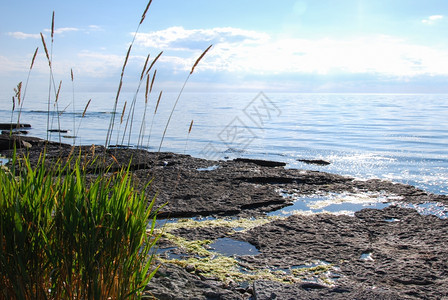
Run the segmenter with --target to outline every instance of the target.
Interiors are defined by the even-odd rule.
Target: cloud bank
[[[21,32],[8,32],[7,34],[12,37],[16,39],[30,39],[28,38],[35,39],[40,39],[40,34],[33,34]]]
[[[376,35],[353,38],[341,39],[326,38],[320,39],[314,39],[279,37],[271,36],[266,33],[227,27],[223,28],[201,29],[195,29],[189,30],[182,27],[172,27],[151,33],[138,33],[136,43],[141,46],[171,51],[169,58],[165,57],[165,62],[171,63],[173,67],[187,69],[201,51],[210,44],[215,45],[200,64],[203,70],[249,73],[257,75],[268,74],[317,74],[321,75],[354,74],[372,74],[397,77],[408,77],[426,75],[448,75],[448,49],[437,49],[424,45],[412,44],[403,39],[384,35]],[[440,20],[441,16],[431,16],[428,20]]]
[[[195,72],[194,80],[209,87],[213,85],[222,87],[263,89],[275,87],[280,90],[364,91],[369,90],[380,91],[385,87],[391,91],[395,91],[394,85],[400,85],[399,91],[417,90],[432,91],[442,88],[448,75],[448,49],[429,45],[412,43],[405,39],[387,35],[375,35],[340,38],[306,38],[269,34],[265,32],[228,27],[221,27],[205,29],[187,29],[180,26],[176,26],[153,32],[137,34],[127,69],[127,75],[131,78],[139,75],[148,51],[153,58],[161,51],[165,51],[156,65],[159,81],[175,82],[183,79],[202,52],[212,43],[213,47],[201,61]],[[71,68],[80,76],[97,80],[102,78],[107,80],[119,75],[127,46],[122,48],[122,53],[112,53],[105,49],[90,50],[80,49],[68,56],[56,54],[53,73],[67,76]],[[27,56],[13,62],[5,56],[0,58],[0,64],[4,73],[12,71],[27,70],[31,58]],[[48,74],[48,65],[44,56],[40,55],[34,67],[34,71],[43,74]],[[87,29],[68,28],[59,28],[55,32],[60,34],[77,31],[88,34],[90,30],[103,30],[96,26],[91,26]],[[40,38],[39,35],[17,32],[8,34],[16,39]],[[436,15],[427,19],[435,22],[444,19]]]

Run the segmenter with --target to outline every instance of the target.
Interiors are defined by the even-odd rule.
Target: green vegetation
[[[136,190],[129,168],[123,168],[114,173],[103,167],[98,177],[88,174],[89,164],[94,165],[95,161],[86,162],[81,155],[64,157],[55,162],[45,162],[45,149],[37,165],[32,165],[28,157],[14,153],[9,169],[3,165],[0,169],[0,299],[128,299],[141,298],[143,290],[158,269],[153,260],[153,249],[160,235],[154,232],[157,210],[153,210],[155,199],[149,202],[144,192],[150,183],[140,192]],[[54,78],[52,57],[55,15],[53,11],[51,26],[51,40],[49,49],[41,32],[41,40],[50,70],[50,83],[48,89],[47,141],[52,130],[57,132],[61,143],[59,116],[63,113],[57,108],[62,81],[57,85]],[[162,53],[159,53],[149,65],[149,54],[144,65],[137,90],[129,111],[122,139],[128,134],[128,147],[134,120],[135,102],[142,83],[146,81],[145,100],[145,111],[141,124],[137,147],[143,146],[148,98],[152,90],[157,69],[153,72],[152,81],[149,72]],[[123,76],[137,32],[144,20],[152,0],[149,0],[125,57],[105,143],[106,148],[110,145],[116,119],[117,106],[123,82]],[[38,51],[38,47],[34,53],[24,87],[21,81],[14,90],[11,124],[17,102],[19,108],[17,123],[18,129],[30,75]],[[170,115],[171,117],[189,77],[208,50],[210,45],[195,62],[180,91]],[[50,130],[50,106],[56,107],[58,129]],[[72,69],[71,76],[73,95],[73,112],[75,99]],[[162,95],[160,91],[154,113],[153,121]],[[126,106],[125,102],[120,121],[120,128],[123,121]],[[82,116],[83,118],[90,103],[90,99],[86,105]],[[73,119],[73,139],[77,134]],[[168,126],[169,120],[165,128],[160,148]],[[148,219],[151,225],[148,230]]]
[[[0,298],[7,299],[110,299],[137,298],[158,268],[153,263],[151,250],[158,238],[154,231],[156,211],[152,211],[154,199],[148,204],[145,194],[136,192],[133,187],[132,177],[128,169],[124,168],[109,176],[100,176],[93,180],[87,180],[86,165],[81,163],[80,157],[71,157],[67,163],[56,162],[50,167],[45,164],[45,153],[37,166],[32,167],[27,157],[14,156],[13,162],[17,167],[10,170],[0,169]],[[152,228],[147,230],[148,218],[152,218]],[[70,160],[76,159],[75,163],[70,166]]]
[[[261,268],[245,263],[241,263],[238,257],[229,257],[205,248],[214,241],[208,240],[198,240],[190,241],[172,233],[179,228],[203,228],[224,227],[229,229],[227,235],[232,236],[236,230],[240,232],[251,229],[271,222],[279,217],[259,217],[261,218],[220,219],[200,221],[196,221],[191,219],[180,219],[178,222],[165,224],[161,234],[163,238],[174,244],[181,252],[189,254],[184,258],[174,259],[167,258],[162,255],[157,259],[164,263],[171,263],[192,270],[201,274],[205,277],[215,278],[227,283],[234,282],[238,283],[245,282],[251,282],[255,280],[269,280],[284,283],[295,283],[310,280],[330,286],[334,286],[334,281],[330,278],[332,273],[338,269],[333,264],[329,264],[319,261],[301,266],[300,268],[292,267],[285,269]]]

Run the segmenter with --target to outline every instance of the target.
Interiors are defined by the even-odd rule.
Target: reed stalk
[[[30,66],[28,72],[27,78],[25,82],[25,85],[22,98],[20,102],[19,100],[19,110],[17,120],[17,128],[21,127],[20,126],[20,119],[23,107],[23,105],[26,95],[27,88],[31,73],[39,48],[37,47],[33,55]]]
[[[83,119],[84,118],[88,108],[91,102],[91,99],[89,99],[85,106],[85,107],[81,116],[81,119],[78,125],[78,126],[75,136],[78,136],[80,127]]]
[[[54,23],[55,13],[54,10],[52,15],[51,32],[51,49],[50,47],[51,52],[49,52],[46,44],[45,39],[42,33],[40,33],[41,39],[47,59],[49,66],[50,71],[48,91],[47,112],[47,136],[46,140],[48,141],[52,135],[49,135],[50,123],[51,101],[51,95],[52,85],[55,95],[55,101],[54,105],[56,109],[58,121],[58,131],[59,141],[61,144],[60,126],[59,109],[57,99],[57,91],[53,73],[52,61],[52,57],[54,41]],[[52,124],[54,117],[54,113],[53,115]]]
[[[130,146],[130,142],[132,134],[132,130],[134,117],[136,103],[139,92],[144,79],[147,64],[150,55],[148,55],[141,73],[140,80],[137,88],[132,101],[126,122],[125,128],[123,133],[122,142],[121,144],[124,144],[124,140],[126,135],[128,125],[130,124],[129,128],[128,137],[128,147]]]
[[[120,119],[120,124],[117,135],[116,145],[118,146],[119,144],[119,139],[121,128],[123,121],[124,116],[126,111],[127,101],[125,101],[123,107]]]
[[[151,94],[153,86],[157,72],[157,70],[155,70],[152,77],[151,83],[149,83],[149,79],[150,79],[149,75],[147,75],[146,87],[145,94],[145,103],[144,112],[142,118],[139,134],[139,138],[137,144],[137,150],[143,143],[145,133],[146,123],[146,117],[147,109],[149,101],[149,95]]]
[[[16,87],[15,89],[14,87],[15,96],[12,97],[12,108],[10,121],[11,125],[13,121],[13,117],[16,106],[16,98],[18,102],[19,107],[21,103],[21,98],[22,82],[19,82]],[[9,134],[12,135],[12,128],[10,128],[10,130]],[[17,124],[17,127],[19,127],[19,124]]]
[[[194,120],[191,120],[188,131],[187,138],[185,144],[184,150],[184,154],[186,154],[187,146],[189,141],[190,133],[191,133],[194,122]]]
[[[158,150],[158,152],[160,152],[169,124],[178,102],[189,79],[192,74],[193,74],[194,70],[205,55],[211,48],[212,46],[211,44],[198,58],[195,62],[183,85],[178,95],[171,111],[168,119],[165,126],[163,134],[161,140]]]
[[[71,137],[72,139],[73,137],[73,145],[75,145],[76,133],[76,123],[75,118],[76,114],[75,97],[75,93],[74,78],[73,69],[70,69],[71,80],[72,84],[72,105],[73,123],[73,133]]]
[[[122,67],[122,71],[120,77],[119,85],[117,91],[110,121],[108,131],[106,136],[105,147],[109,147],[108,146],[112,137],[114,127],[115,117],[116,112],[119,99],[122,87],[123,81],[124,72],[130,55],[131,50],[140,27],[144,20],[146,16],[146,14],[152,2],[152,0],[150,0],[147,5],[143,13],[140,21],[134,34],[133,39],[129,47]]]
[[[149,149],[149,145],[152,131],[153,126],[158,107],[161,100],[163,91],[160,91],[158,98],[153,115],[151,122],[150,128],[147,140],[146,148]]]

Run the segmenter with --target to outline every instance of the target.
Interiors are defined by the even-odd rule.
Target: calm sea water
[[[288,162],[290,168],[301,168],[324,171],[353,176],[361,179],[378,178],[411,184],[435,193],[448,194],[448,95],[330,94],[230,93],[185,93],[181,97],[169,125],[161,150],[190,154],[194,156],[212,159],[229,159],[237,157],[258,158]],[[47,120],[51,129],[64,129],[70,131],[61,135],[76,135],[77,139],[68,139],[53,133],[48,138],[72,144],[104,144],[111,117],[115,95],[106,93],[81,94],[77,92],[73,106],[73,94],[61,95],[59,102],[60,119],[53,112],[48,119],[47,108],[47,96],[27,94],[21,116],[21,122],[32,124],[30,135],[47,138]],[[126,100],[126,112],[131,111],[134,94],[125,94],[121,97],[115,117],[114,130],[111,144],[137,145],[154,151],[158,150],[166,123],[177,94],[165,93],[155,116],[156,95],[151,95],[146,110],[144,126],[141,126],[145,108],[144,101],[140,95],[135,105],[133,121],[129,120],[126,128],[127,112],[121,124],[121,113]],[[9,122],[11,118],[11,95],[2,94],[0,98],[0,122]],[[322,159],[332,163],[327,166],[315,166],[302,163],[297,159]],[[89,98],[92,102],[83,118],[82,113]],[[141,128],[144,132],[143,142],[138,139]],[[125,127],[128,134],[131,128],[131,136],[122,137]],[[17,108],[12,120],[17,121]],[[192,119],[194,123],[190,134],[189,129]],[[51,110],[55,111],[57,107],[51,106]]]

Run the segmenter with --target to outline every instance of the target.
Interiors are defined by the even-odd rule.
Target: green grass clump
[[[12,165],[17,167],[13,169],[0,169],[0,299],[132,299],[139,298],[143,290],[157,269],[152,262],[152,248],[159,237],[154,233],[155,213],[153,209],[154,199],[148,204],[145,194],[136,192],[129,169],[124,168],[108,177],[104,175],[88,180],[86,169],[79,158],[70,158],[76,162],[57,162],[47,165],[44,153],[36,167],[32,167],[27,157],[19,158],[14,154]],[[148,230],[148,219],[152,219],[152,229]]]

